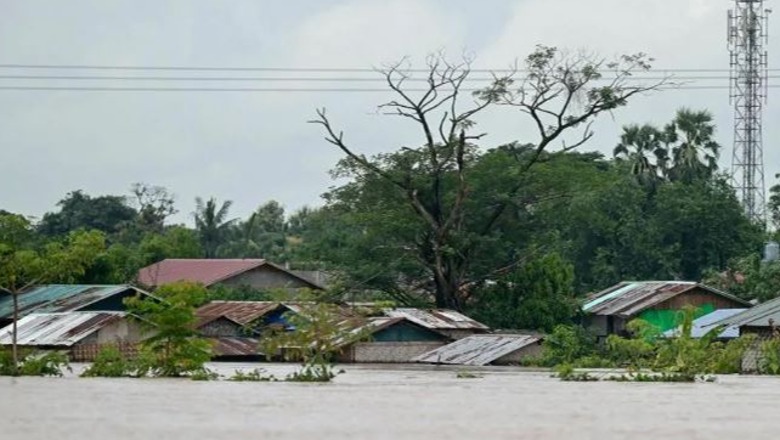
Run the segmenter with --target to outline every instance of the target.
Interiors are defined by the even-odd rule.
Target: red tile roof
[[[266,265],[286,273],[290,276],[302,281],[314,288],[321,288],[315,284],[279,266],[273,264],[264,259],[167,259],[141,269],[137,276],[137,281],[143,285],[152,287],[179,281],[187,281],[200,283],[207,287],[254,269]]]

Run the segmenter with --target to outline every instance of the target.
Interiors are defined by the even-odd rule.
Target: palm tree
[[[229,234],[230,236],[228,244],[222,247],[220,254],[226,257],[241,258],[247,258],[262,257],[260,246],[257,240],[259,232],[259,221],[257,213],[253,213],[247,220],[234,225],[230,229]]]
[[[613,154],[618,161],[626,161],[631,166],[631,172],[641,183],[654,184],[665,175],[668,164],[668,151],[665,144],[665,135],[657,129],[649,125],[631,125],[624,127],[620,142],[615,148]]]
[[[196,210],[194,214],[195,223],[206,258],[214,258],[217,254],[217,249],[225,240],[230,227],[236,219],[226,220],[233,201],[225,201],[218,210],[216,198],[211,198],[204,203],[203,199],[196,197]]]
[[[718,169],[717,162],[721,146],[713,139],[715,127],[712,121],[712,115],[706,111],[694,111],[683,108],[677,112],[675,119],[665,130],[669,135],[669,144],[677,144],[671,149],[674,163],[670,171],[670,177],[674,180],[679,180],[690,183],[695,180],[712,176]]]

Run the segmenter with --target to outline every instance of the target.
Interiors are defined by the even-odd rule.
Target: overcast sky
[[[654,56],[657,68],[728,68],[725,28],[729,0],[521,0],[510,1],[422,0],[281,1],[197,0],[0,0],[0,64],[344,68],[377,66],[408,56],[420,67],[426,53],[443,49],[456,56],[466,51],[475,54],[477,67],[499,69],[528,54],[538,43],[576,50],[585,49],[607,56],[642,51]],[[323,140],[319,128],[306,123],[317,107],[324,107],[357,149],[370,154],[416,143],[416,127],[376,114],[374,106],[387,97],[381,93],[288,93],[0,91],[0,208],[39,217],[71,190],[82,189],[91,195],[126,194],[132,182],[164,185],[177,195],[178,221],[188,221],[196,196],[234,200],[234,216],[245,216],[263,202],[274,198],[291,210],[320,203],[319,195],[333,184],[327,172],[341,156]],[[596,135],[584,149],[611,152],[622,125],[633,122],[665,123],[682,106],[709,110],[715,114],[724,167],[731,164],[732,116],[727,90],[676,90],[641,98],[596,124]],[[518,114],[479,119],[480,128],[489,133],[482,144],[488,148],[511,140],[534,141],[533,134]],[[765,120],[765,158],[768,186],[778,168],[780,132],[772,122],[780,115],[780,106],[771,90]],[[182,87],[226,87],[226,83],[185,83],[69,82],[49,80],[34,82],[39,85],[126,87],[130,85]],[[83,71],[31,71],[0,69],[0,74],[143,75],[149,72]],[[230,87],[293,87],[284,83],[229,83]],[[770,40],[770,67],[778,64],[776,44]],[[0,85],[32,85],[31,81],[0,79]],[[198,72],[150,72],[154,75],[193,76]],[[237,76],[262,76],[256,72],[243,72]],[[302,87],[335,86],[306,83]],[[213,71],[205,76],[227,76]]]

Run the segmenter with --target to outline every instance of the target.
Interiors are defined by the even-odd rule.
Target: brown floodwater
[[[549,377],[549,373],[521,371],[510,368],[470,369],[484,375],[475,379],[456,379],[456,369],[431,367],[347,366],[347,372],[330,384],[206,382],[162,379],[81,379],[71,375],[64,378],[0,378],[0,439],[51,440],[77,439],[81,440],[272,439],[539,439],[746,439],[776,438],[780,429],[778,414],[780,379],[770,377],[720,376],[717,383],[676,384],[652,383],[565,383]],[[219,364],[215,367],[224,374],[257,366],[245,364]],[[290,370],[290,365],[261,365],[279,376]]]

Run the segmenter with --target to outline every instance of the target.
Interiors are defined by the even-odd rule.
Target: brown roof
[[[207,287],[226,280],[262,266],[268,266],[312,287],[319,290],[321,287],[307,279],[279,266],[262,259],[166,259],[159,262],[140,269],[137,275],[137,281],[146,286],[156,286],[181,281],[188,281],[202,284]]]
[[[634,316],[644,310],[661,303],[683,293],[696,289],[700,289],[715,295],[721,296],[741,305],[750,306],[748,302],[729,294],[699,283],[682,281],[645,281],[641,282],[623,282],[604,290],[589,298],[583,306],[583,311],[590,314],[603,315],[614,315],[626,317]]]
[[[241,325],[245,325],[267,314],[284,306],[278,302],[256,301],[213,301],[197,309],[196,314],[202,321],[201,325],[204,325],[204,321],[216,319],[218,317],[225,317]]]
[[[233,337],[222,337],[218,338],[210,338],[208,339],[212,345],[212,352],[214,356],[253,356],[260,355],[259,347],[260,341],[255,338]]]

